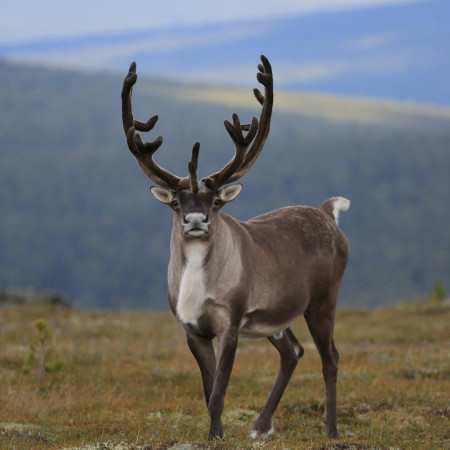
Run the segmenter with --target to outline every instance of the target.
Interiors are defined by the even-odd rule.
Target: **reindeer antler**
[[[226,120],[224,123],[225,127],[236,147],[235,155],[225,167],[202,180],[213,189],[217,189],[221,186],[232,182],[244,176],[251,168],[260,154],[269,133],[273,101],[273,87],[272,70],[269,62],[265,56],[261,56],[262,64],[258,65],[257,79],[265,88],[264,95],[255,87],[254,92],[255,97],[262,106],[260,120],[253,117],[250,124],[241,124],[237,114],[233,114],[233,124]],[[185,177],[178,177],[157,164],[153,158],[153,154],[160,148],[164,138],[160,136],[153,141],[144,143],[136,131],[147,132],[153,129],[158,119],[157,115],[153,116],[146,122],[141,122],[133,119],[131,99],[133,87],[137,80],[136,63],[133,62],[124,81],[122,91],[122,114],[123,126],[129,148],[137,160],[144,173],[154,182],[159,185],[176,191],[190,188],[194,193],[198,192],[197,166],[200,143],[194,143],[191,160],[188,166],[189,176]],[[247,132],[245,137],[243,131]]]
[[[221,186],[235,181],[245,175],[253,165],[261,152],[270,130],[270,124],[273,102],[273,81],[271,65],[266,57],[261,55],[262,64],[258,65],[257,79],[266,88],[263,96],[257,87],[254,90],[255,97],[262,106],[261,116],[259,121],[253,116],[251,124],[241,125],[239,118],[237,114],[233,114],[233,125],[228,121],[224,122],[225,127],[234,143],[236,148],[235,154],[228,164],[218,171],[202,180],[211,187],[217,189]],[[252,146],[247,151],[247,149],[253,140]],[[248,131],[244,137],[243,131]]]
[[[158,165],[153,159],[153,155],[161,145],[164,137],[160,136],[151,142],[143,142],[140,136],[136,131],[147,132],[152,130],[158,119],[158,115],[152,116],[146,123],[133,119],[131,98],[133,87],[137,80],[136,65],[134,61],[130,66],[129,71],[124,81],[121,95],[122,99],[122,114],[123,126],[129,149],[136,158],[142,170],[152,181],[161,186],[176,190],[188,188],[190,184],[190,177],[179,177]],[[196,153],[198,159],[199,144],[193,147],[197,148]]]

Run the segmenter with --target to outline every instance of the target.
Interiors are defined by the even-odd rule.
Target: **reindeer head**
[[[235,145],[235,155],[221,170],[198,181],[197,172],[200,143],[196,142],[193,147],[191,159],[188,165],[188,177],[178,177],[160,166],[153,160],[153,155],[163,142],[163,137],[159,136],[152,142],[143,142],[137,131],[145,132],[152,130],[158,119],[157,114],[144,123],[133,119],[131,103],[132,89],[137,80],[136,65],[133,61],[124,82],[122,92],[122,112],[123,126],[129,148],[137,160],[144,173],[157,185],[150,188],[152,194],[158,201],[171,207],[177,218],[184,236],[189,239],[206,238],[214,228],[214,224],[218,211],[227,203],[235,199],[242,189],[242,184],[230,184],[245,175],[250,169],[258,157],[268,136],[273,102],[273,83],[271,66],[267,58],[261,56],[262,64],[258,65],[257,79],[265,88],[265,95],[255,88],[254,93],[262,108],[260,119],[253,117],[250,124],[241,124],[237,114],[233,114],[233,124],[225,120],[224,125]]]

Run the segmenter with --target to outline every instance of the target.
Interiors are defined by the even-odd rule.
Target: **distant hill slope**
[[[74,298],[76,304],[103,307],[166,307],[166,270],[172,213],[151,198],[148,189],[150,182],[141,172],[127,148],[121,127],[120,104],[121,77],[104,74],[90,75],[0,63],[0,146],[2,155],[0,169],[0,288],[27,286],[60,290]],[[376,305],[413,296],[426,295],[437,280],[450,287],[450,213],[447,206],[450,190],[450,110],[367,100],[276,92],[271,135],[259,160],[243,181],[245,188],[238,200],[226,209],[237,218],[246,219],[269,210],[291,204],[319,205],[330,196],[343,195],[352,201],[351,210],[341,216],[341,225],[350,242],[351,256],[342,289],[341,302],[355,305]],[[192,85],[177,85],[155,80],[140,79],[135,90],[135,116],[142,119],[158,113],[161,118],[151,136],[163,134],[166,140],[155,158],[176,174],[185,175],[193,141],[202,142],[199,169],[201,177],[217,170],[231,157],[234,149],[222,123],[236,110],[243,121],[260,112],[250,90],[239,91]]]

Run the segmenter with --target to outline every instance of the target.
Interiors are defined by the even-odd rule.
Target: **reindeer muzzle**
[[[195,238],[199,238],[204,236],[209,233],[211,226],[209,219],[209,216],[202,213],[190,213],[183,217],[183,231],[185,235]]]

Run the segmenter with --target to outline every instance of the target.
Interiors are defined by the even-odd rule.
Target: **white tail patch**
[[[179,318],[183,323],[190,323],[195,324],[197,320],[202,314],[205,301],[207,297],[204,275],[203,263],[206,255],[206,246],[204,242],[193,241],[185,245],[186,261],[186,265],[181,280],[177,305],[176,307]]]
[[[339,222],[339,215],[340,211],[346,211],[348,210],[350,206],[350,202],[348,199],[341,197],[337,197],[333,199],[333,210],[332,212],[335,218],[336,223],[338,224]]]

